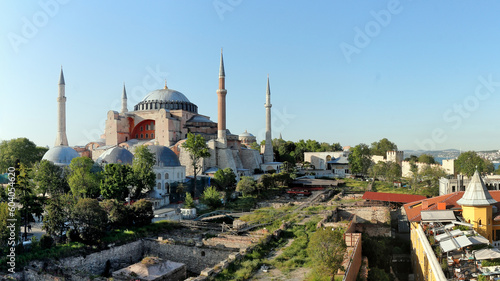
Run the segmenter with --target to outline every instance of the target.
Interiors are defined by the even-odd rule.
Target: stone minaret
[[[265,107],[266,109],[266,136],[265,140],[264,157],[264,163],[274,162],[273,148],[272,145],[271,123],[271,108],[272,106],[270,100],[270,93],[269,74],[268,76],[267,82],[266,101]]]
[[[128,112],[127,105],[127,98],[125,86],[125,82],[123,86],[122,100],[122,104],[121,113],[125,113]]]
[[[226,144],[227,140],[226,139],[226,97],[227,91],[225,88],[225,77],[223,57],[221,48],[220,66],[219,75],[219,89],[217,90],[218,100],[218,138],[219,142]]]
[[[55,143],[55,146],[68,146],[67,136],[66,135],[66,124],[65,105],[66,101],[65,92],[65,82],[62,67],[61,68],[60,77],[59,81],[58,96],[57,100],[58,104],[58,124],[57,135]]]

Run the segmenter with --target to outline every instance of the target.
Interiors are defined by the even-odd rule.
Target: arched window
[[[481,219],[479,219],[478,224],[480,226],[482,226]]]
[[[165,173],[165,179],[169,179],[169,174],[167,173]]]
[[[157,175],[157,179],[159,179],[160,181],[161,177],[161,173],[158,173]]]
[[[144,127],[141,126],[141,132],[144,131]]]
[[[158,190],[161,190],[161,183],[158,183],[158,187],[157,185]]]
[[[149,139],[149,134],[147,133],[145,135],[147,140],[148,137]]]

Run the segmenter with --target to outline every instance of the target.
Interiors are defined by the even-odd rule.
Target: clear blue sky
[[[273,137],[283,136],[286,140],[312,139],[345,145],[369,144],[385,137],[397,144],[400,149],[449,148],[480,150],[499,149],[500,123],[496,117],[500,100],[500,16],[500,3],[493,1],[266,1],[232,0],[198,1],[110,1],[43,0],[39,1],[0,1],[0,99],[0,140],[26,136],[38,145],[53,146],[56,133],[56,99],[60,65],[64,67],[67,102],[67,134],[70,145],[82,145],[97,138],[104,130],[103,124],[108,110],[119,110],[122,86],[125,81],[129,97],[129,110],[150,91],[163,87],[163,79],[167,78],[169,88],[180,91],[199,107],[199,112],[217,121],[217,90],[220,47],[224,48],[227,96],[227,125],[231,132],[239,134],[247,130],[262,140],[265,126],[265,99],[266,77],[270,75],[273,110]]]

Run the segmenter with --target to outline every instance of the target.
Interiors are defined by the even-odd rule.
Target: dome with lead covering
[[[181,166],[180,162],[177,156],[172,150],[167,147],[158,145],[149,145],[148,148],[155,156],[156,158],[156,165],[160,167],[172,167]]]
[[[102,164],[108,164],[112,163],[117,164],[130,164],[131,166],[134,157],[132,153],[126,149],[121,147],[114,147],[105,151],[96,161],[97,163]]]
[[[157,110],[163,108],[167,110],[183,110],[195,113],[197,113],[198,109],[196,105],[190,102],[188,98],[182,93],[172,89],[169,89],[165,84],[165,88],[152,91],[145,96],[142,101],[137,104],[133,109],[137,111],[142,110]]]
[[[68,146],[57,146],[50,148],[44,155],[42,159],[47,160],[59,166],[68,166],[71,162],[72,159],[81,156],[74,149]]]

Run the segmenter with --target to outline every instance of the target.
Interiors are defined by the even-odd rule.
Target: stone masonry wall
[[[146,250],[145,255],[157,256],[163,259],[170,260],[186,264],[188,270],[197,273],[208,267],[212,267],[221,261],[227,259],[229,255],[235,251],[231,249],[220,249],[204,247],[196,247],[177,244],[167,244],[161,243],[151,240],[144,240]]]

